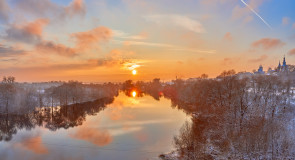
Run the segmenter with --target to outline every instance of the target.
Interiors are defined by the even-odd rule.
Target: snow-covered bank
[[[163,160],[180,160],[179,157],[179,153],[176,151],[172,151],[172,152],[159,155],[159,157]]]

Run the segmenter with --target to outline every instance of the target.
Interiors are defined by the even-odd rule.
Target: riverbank
[[[159,155],[159,157],[163,160],[179,160],[179,153],[176,151],[172,151],[172,152]]]

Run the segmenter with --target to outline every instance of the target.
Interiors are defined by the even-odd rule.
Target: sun
[[[132,74],[135,75],[137,74],[137,71],[136,70],[132,70]]]
[[[136,97],[137,93],[136,91],[133,91],[132,94],[133,97]]]

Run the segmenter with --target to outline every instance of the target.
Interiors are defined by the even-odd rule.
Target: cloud
[[[147,42],[139,41],[125,41],[113,40],[116,42],[123,42],[123,44],[127,46],[136,45],[148,46],[157,47],[172,47],[174,46],[170,44],[158,43]]]
[[[115,49],[113,50],[103,58],[91,59],[88,60],[88,63],[94,64],[95,66],[114,67],[114,66],[121,67],[121,69],[128,70],[133,70],[133,69],[141,67],[146,61],[134,59],[128,58],[136,53],[134,53],[134,52],[118,50],[119,49]]]
[[[159,24],[172,25],[183,28],[184,29],[198,33],[202,33],[206,32],[206,31],[202,24],[198,21],[190,18],[186,16],[178,15],[170,14],[172,15],[153,15],[145,16],[144,18],[148,21],[150,21]]]
[[[124,45],[129,46],[137,46],[135,45],[142,46],[159,47],[167,48],[172,51],[192,52],[195,53],[216,53],[216,50],[207,50],[194,48],[190,48],[186,47],[178,46],[172,44],[158,43],[147,42],[139,41],[128,41],[112,40],[115,42],[123,43]]]
[[[155,10],[157,5],[149,2],[152,2],[150,1],[134,0],[121,0],[124,4],[125,7],[131,12],[136,14],[150,12],[148,13],[153,13]]]
[[[222,65],[229,66],[233,66],[235,64],[239,63],[240,59],[241,58],[234,57],[232,58],[224,58],[221,62]]]
[[[15,0],[15,6],[20,10],[23,12],[44,17],[44,16],[48,16],[51,14],[57,14],[61,12],[61,8],[57,5],[51,2],[51,0],[41,0],[43,1],[37,0],[25,0],[27,1],[21,0]],[[35,9],[32,9],[33,8]]]
[[[64,20],[64,18],[70,17],[70,18],[76,15],[85,15],[86,11],[85,5],[83,0],[74,0],[67,6],[61,6],[55,3],[54,3],[50,0],[23,0],[15,0],[15,6],[20,10],[23,12],[30,14],[33,16],[42,17],[50,17],[54,19]]]
[[[142,66],[143,65],[138,62],[127,62],[125,63],[124,63],[122,68],[129,70],[133,70]]]
[[[54,42],[50,41],[42,41],[42,42],[38,44],[36,46],[35,45],[36,51],[48,54],[56,54],[62,56],[71,57],[76,55],[77,54],[75,50],[75,49],[68,47],[62,44],[55,44]]]
[[[255,63],[263,61],[269,57],[267,55],[264,55],[260,56],[260,57],[248,60],[250,62]]]
[[[8,21],[10,8],[9,7],[7,3],[6,4],[6,0],[0,0],[0,23],[1,21],[5,22]]]
[[[295,54],[295,48],[291,49],[288,53],[288,55],[294,56]]]
[[[118,66],[123,63],[125,62],[122,60],[109,59],[103,58],[98,58],[100,59],[96,59],[88,60],[96,63],[96,66],[100,66],[111,67]]]
[[[216,53],[216,50],[203,50],[195,48],[180,48],[182,47],[178,48],[177,47],[169,49],[173,51],[177,51],[180,52],[178,51],[185,52],[200,53],[205,53],[212,54]]]
[[[235,1],[233,0],[201,0],[201,3],[205,5],[215,5],[219,3],[223,3],[230,2],[231,3]]]
[[[125,32],[118,30],[112,30],[113,34],[114,37],[126,39],[138,40],[142,40],[147,39],[148,35],[146,32],[142,32],[136,35],[131,35]]]
[[[56,43],[52,41],[45,41],[43,40],[38,43],[35,47],[36,51],[45,53],[50,54],[56,54],[62,56],[71,57],[83,52],[85,50],[90,49],[94,46],[97,46],[97,43],[101,42],[106,41],[110,38],[112,34],[111,30],[105,27],[98,27],[91,30],[83,32],[73,33],[69,36],[75,41],[75,46],[73,47],[68,47],[65,45]],[[97,63],[105,66],[106,62],[102,60]],[[36,32],[35,34],[39,33],[35,30],[32,30]]]
[[[112,35],[112,31],[109,28],[101,26],[88,31],[75,33],[71,34],[71,38],[73,38],[76,44],[76,48],[80,49],[82,50],[87,49],[94,46],[95,45],[100,42],[106,41],[110,39]]]
[[[86,9],[84,3],[84,1],[82,0],[73,0],[68,7],[65,8],[67,15],[71,16],[78,15],[85,15],[86,13]]]
[[[229,41],[233,41],[231,40],[233,39],[231,34],[232,33],[228,32],[224,35],[224,39]]]
[[[132,52],[126,51],[117,50],[119,49],[115,49],[113,50],[103,58],[94,59],[90,59],[88,62],[97,66],[113,67],[116,66],[121,67],[121,69],[126,70],[134,70],[134,69],[142,67],[144,64],[148,62],[147,60],[131,59],[132,58],[128,58],[136,53]]]
[[[30,23],[29,23],[23,27],[23,30],[29,33],[29,34],[36,35],[41,37],[42,35],[44,25],[45,27],[49,22],[49,20],[47,19],[38,19],[34,21]]]
[[[117,66],[121,66],[122,69],[127,70],[132,70],[138,68],[142,66],[142,62],[138,62],[138,60],[124,59],[112,59],[100,58],[98,59],[92,59],[88,61],[94,63],[95,61],[96,66],[112,67]]]
[[[232,65],[233,64],[233,60],[230,58],[224,58],[222,62],[223,65]]]
[[[6,34],[3,39],[4,39],[17,42],[31,43],[35,43],[41,41],[42,37],[43,28],[49,23],[49,20],[47,19],[37,19],[34,21],[30,22],[18,25],[19,24],[14,24],[10,25],[8,29],[5,32]]]
[[[288,17],[283,17],[282,20],[282,24],[284,25],[288,25],[290,20]]]
[[[25,54],[25,51],[23,50],[8,46],[7,46],[0,44],[0,58],[7,57],[11,57],[19,55],[21,55]]]
[[[295,23],[293,23],[292,28],[295,29]]]
[[[261,39],[252,43],[252,47],[255,48],[263,48],[264,50],[268,50],[277,48],[281,47],[285,45],[285,43],[278,39],[272,38],[274,39],[270,38],[265,38]]]

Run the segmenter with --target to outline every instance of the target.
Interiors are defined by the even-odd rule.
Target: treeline
[[[58,130],[58,129],[62,128],[66,129],[82,125],[85,120],[87,115],[94,115],[98,113],[105,108],[107,104],[111,104],[113,102],[114,98],[105,97],[107,98],[101,98],[94,101],[86,102],[78,104],[75,104],[58,107],[50,108],[40,108],[32,112],[28,112],[16,114],[9,113],[11,114],[0,115],[0,141],[10,141],[17,132],[19,130],[23,129],[30,130],[38,126],[46,128],[52,131]]]
[[[81,82],[76,81],[62,82],[57,82],[42,84],[35,84],[19,83],[15,82],[15,78],[11,76],[7,77],[4,77],[0,85],[0,114],[18,113],[31,112],[35,110],[36,108],[61,106],[85,102],[107,97],[112,98],[118,95],[119,91],[119,85],[111,83],[99,84],[84,84]]]
[[[165,86],[163,91],[165,97],[171,99],[173,106],[183,110],[192,115],[192,121],[185,124],[180,131],[179,135],[175,136],[174,143],[179,155],[183,159],[293,159],[295,156],[295,151],[294,122],[294,103],[293,86],[292,81],[286,80],[281,80],[279,76],[255,75],[251,77],[241,78],[235,74],[234,70],[229,71],[225,71],[217,77],[213,79],[201,78],[193,82],[188,82],[180,80],[176,80],[173,84]]]
[[[157,100],[162,96],[171,100],[172,106],[185,111],[188,114],[192,116],[191,121],[184,124],[179,133],[174,139],[174,143],[180,158],[185,160],[200,159],[294,159],[295,153],[294,119],[295,115],[294,83],[292,79],[270,75],[253,75],[241,76],[241,74],[236,74],[234,70],[223,71],[217,78],[209,78],[204,74],[198,78],[186,80],[178,79],[164,83],[157,78],[150,82],[133,82],[129,80],[122,84],[122,89],[129,97],[133,90],[137,91],[139,96],[146,95],[150,95]]]
[[[162,97],[163,83],[161,83],[159,78],[155,78],[150,82],[145,82],[141,81],[133,82],[132,80],[128,80],[123,83],[121,87],[121,89],[127,96],[131,96],[132,92],[132,91],[136,91],[138,96],[140,97],[144,95],[148,95],[152,96],[155,100],[160,100],[161,95]]]

